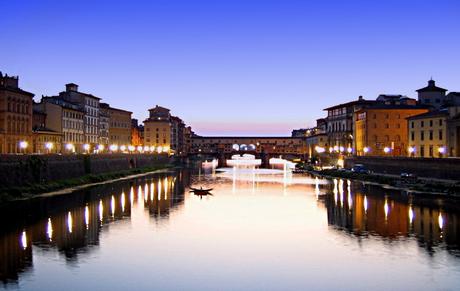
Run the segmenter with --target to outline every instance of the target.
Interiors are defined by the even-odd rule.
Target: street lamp
[[[109,148],[111,152],[116,152],[118,149],[118,145],[115,144],[111,144]]]
[[[409,152],[411,156],[414,156],[415,151],[415,147],[411,146],[408,148],[408,152]]]
[[[97,148],[98,152],[103,151],[105,148],[105,146],[101,144],[99,144]]]
[[[143,151],[143,147],[141,146],[137,146],[137,150],[138,152],[142,152]]]
[[[353,150],[350,146],[349,148],[348,146],[347,151],[350,155],[351,154]]]
[[[87,153],[89,153],[90,147],[90,145],[89,144],[85,144],[84,143],[83,148]]]
[[[135,150],[135,147],[131,145],[128,146],[128,151],[131,152]]]
[[[442,146],[438,148],[438,152],[439,152],[441,158],[443,156],[446,150],[447,149],[443,146]]]
[[[25,151],[28,146],[28,142],[26,141],[21,141],[20,140],[19,145],[20,150],[25,152]]]
[[[364,154],[366,154],[370,151],[369,147],[364,147],[363,150]]]
[[[47,150],[49,154],[53,148],[53,144],[52,142],[48,142],[46,144],[45,142],[45,147]]]
[[[125,145],[121,145],[123,146],[120,146],[120,150],[123,152],[127,151],[126,150],[126,146]]]
[[[384,153],[386,153],[386,154],[390,153],[391,149],[388,147],[384,147]]]
[[[65,147],[66,149],[67,150],[71,152],[74,152],[75,150],[75,148],[73,144],[71,143],[67,143]]]

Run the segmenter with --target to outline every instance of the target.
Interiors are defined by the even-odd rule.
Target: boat
[[[201,189],[195,188],[190,187],[190,191],[188,192],[192,192],[196,195],[201,195],[199,196],[206,195],[210,195],[212,196],[213,195],[209,192],[212,191],[213,189],[214,188],[204,189],[201,187],[199,188]]]

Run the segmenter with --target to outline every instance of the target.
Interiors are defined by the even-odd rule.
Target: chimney
[[[432,79],[431,78],[428,82],[428,87],[435,87],[435,81]]]
[[[359,101],[362,101],[363,100],[363,96],[360,95],[358,98]]]
[[[73,91],[78,92],[78,85],[73,83],[70,83],[65,85],[66,87],[66,91],[68,92]]]

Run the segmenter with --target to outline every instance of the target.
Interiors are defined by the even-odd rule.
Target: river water
[[[197,171],[185,170],[156,174],[104,185],[70,194],[11,204],[1,209],[0,238],[0,288],[28,290],[298,290],[460,290],[460,228],[458,203],[450,200],[415,197],[393,190],[351,181],[318,179],[303,175],[289,176],[269,173]],[[213,188],[213,196],[197,196],[189,192],[189,186]]]

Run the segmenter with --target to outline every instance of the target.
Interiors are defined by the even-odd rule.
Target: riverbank
[[[28,185],[13,187],[6,187],[0,188],[0,203],[11,202],[9,201],[29,199],[40,196],[47,196],[70,193],[70,192],[81,189],[95,186],[111,182],[122,179],[129,179],[153,173],[161,170],[165,170],[173,168],[173,165],[168,163],[145,167],[99,174],[89,174],[76,178],[65,179],[46,183],[35,183]]]
[[[380,185],[384,185],[414,193],[418,193],[439,195],[443,195],[460,198],[460,182],[452,180],[431,179],[425,178],[419,178],[414,181],[409,181],[395,175],[358,173],[349,171],[333,169],[326,169],[319,171],[309,171],[311,174],[321,176],[328,178],[340,178],[363,181]]]

